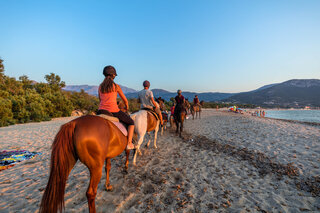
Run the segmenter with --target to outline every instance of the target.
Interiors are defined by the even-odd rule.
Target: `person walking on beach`
[[[107,114],[111,113],[112,115],[116,117],[122,122],[128,126],[128,143],[126,149],[134,149],[134,145],[132,143],[132,139],[134,132],[134,122],[129,115],[124,112],[120,110],[117,104],[117,95],[119,95],[124,103],[127,110],[129,109],[128,101],[119,85],[114,82],[114,79],[117,75],[116,71],[114,67],[109,65],[103,69],[103,75],[106,77],[100,85],[98,90],[99,94],[99,98],[100,102],[99,107],[97,114]]]
[[[143,83],[143,85],[144,89],[140,91],[138,95],[139,97],[139,101],[141,104],[141,109],[146,108],[151,109],[155,111],[159,117],[161,126],[163,126],[163,122],[162,115],[159,105],[159,104],[156,103],[154,99],[153,93],[150,89],[149,91],[150,86],[150,82],[146,80]]]

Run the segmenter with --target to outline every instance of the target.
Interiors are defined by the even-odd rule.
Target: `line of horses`
[[[61,126],[53,142],[52,147],[49,178],[40,206],[40,213],[54,213],[64,211],[64,198],[65,188],[69,174],[76,163],[79,160],[86,165],[90,173],[90,182],[86,194],[90,213],[96,212],[95,207],[95,199],[97,192],[97,188],[102,175],[102,168],[105,167],[106,177],[105,187],[108,192],[113,189],[109,179],[109,174],[111,167],[111,159],[119,155],[125,151],[126,155],[125,167],[124,169],[127,173],[129,161],[130,150],[126,150],[127,138],[112,122],[99,116],[91,115],[86,115],[75,119]],[[154,131],[154,148],[157,148],[156,142],[160,121],[150,112],[146,110],[141,110],[130,115],[135,123],[135,134],[134,138],[136,142],[136,147],[133,159],[133,165],[136,165],[137,154],[141,155],[140,148],[146,134]],[[183,105],[183,109],[174,118],[176,125],[176,131],[181,136],[183,129],[183,123],[186,117],[187,111],[190,110],[193,116],[195,112],[199,112],[199,119],[201,108],[189,107],[187,102]],[[164,109],[164,103],[159,102],[160,108]],[[151,141],[150,136],[146,146],[149,146]],[[163,120],[166,125],[168,118]],[[164,125],[160,133],[163,134]]]

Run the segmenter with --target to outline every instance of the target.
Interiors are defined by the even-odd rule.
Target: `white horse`
[[[150,134],[149,133],[149,132],[154,131],[154,148],[157,148],[156,142],[157,138],[157,134],[159,130],[159,128],[160,120],[155,117],[152,113],[146,110],[141,110],[137,112],[130,115],[131,117],[134,121],[135,129],[135,133],[137,136],[137,142],[135,146],[136,148],[135,155],[134,153],[133,165],[136,165],[136,160],[137,154],[141,155],[140,147],[143,142],[146,133]],[[148,147],[151,141],[151,140],[150,136],[146,146]]]

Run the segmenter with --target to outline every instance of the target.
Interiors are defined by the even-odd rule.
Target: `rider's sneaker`
[[[131,143],[132,144],[128,144],[126,148],[127,150],[131,150],[135,148],[133,144]]]

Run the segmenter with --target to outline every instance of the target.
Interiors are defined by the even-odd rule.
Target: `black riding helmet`
[[[106,77],[108,75],[113,75],[117,76],[116,70],[113,66],[109,65],[105,67],[104,67],[103,71],[103,75]]]

